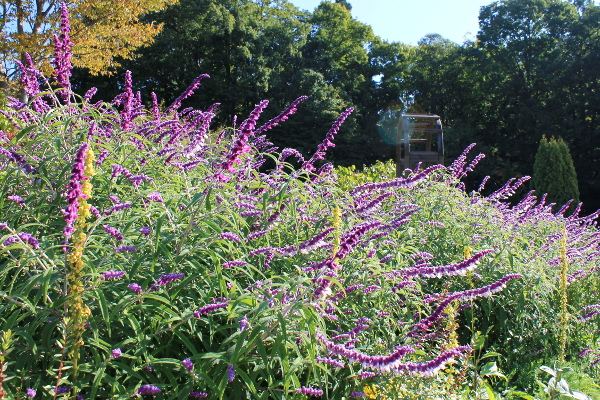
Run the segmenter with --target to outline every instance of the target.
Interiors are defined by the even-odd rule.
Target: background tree
[[[579,202],[579,193],[575,168],[568,148],[565,142],[561,138],[557,139],[553,138],[549,140],[543,135],[535,159],[532,185],[540,197],[544,193],[548,194],[547,199],[547,203],[556,203],[558,208],[571,199],[575,205]]]
[[[161,25],[141,22],[139,16],[162,9],[178,0],[111,0],[95,1],[73,0],[68,2],[71,26],[71,39],[74,43],[73,51],[75,56],[72,60],[73,65],[88,68],[89,72],[96,74],[109,72],[108,67],[116,66],[115,57],[127,58],[131,56],[134,49],[140,46],[149,44],[160,29]],[[0,21],[0,89],[6,89],[15,84],[18,69],[14,61],[23,59],[24,51],[31,55],[37,67],[47,75],[51,74],[52,68],[49,63],[53,49],[52,34],[58,31],[57,27],[59,22],[60,2],[56,0],[13,0],[0,2],[2,17]]]

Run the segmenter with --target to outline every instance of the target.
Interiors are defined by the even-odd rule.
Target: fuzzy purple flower
[[[348,116],[354,111],[354,107],[350,107],[343,112],[336,120],[330,129],[322,143],[318,145],[317,150],[309,160],[302,165],[302,169],[311,172],[316,170],[314,163],[318,160],[323,160],[326,151],[328,147],[335,147],[335,145],[332,141],[334,140],[335,135],[339,130],[341,126]]]
[[[134,292],[138,294],[142,293],[143,291],[142,287],[138,284],[136,283],[132,283],[128,285],[128,288]]]
[[[367,397],[367,396],[364,392],[360,392],[354,392],[350,393],[349,397],[352,398],[358,398]]]
[[[367,183],[356,187],[349,193],[354,196],[360,193],[366,191],[373,191],[395,187],[402,187],[407,188],[415,186],[418,183],[426,179],[432,172],[436,170],[446,168],[442,165],[434,165],[429,167],[423,171],[417,174],[409,176],[408,178],[398,178],[391,181],[374,183]]]
[[[371,378],[377,375],[376,374],[376,373],[369,371],[363,371],[359,373],[356,375],[360,378],[358,379],[366,379]]]
[[[101,214],[99,210],[95,207],[91,205],[90,206],[90,211],[96,218],[100,218],[101,216]]]
[[[157,280],[156,284],[159,285],[165,285],[173,281],[182,279],[185,275],[184,273],[172,273],[168,274],[164,274]]]
[[[189,395],[190,397],[199,398],[204,398],[208,397],[208,393],[204,392],[191,391]]]
[[[201,316],[206,315],[220,309],[227,308],[229,303],[227,302],[229,301],[223,301],[225,302],[221,302],[209,304],[202,307],[197,310],[193,313],[194,317],[199,318],[201,318]]]
[[[246,315],[244,315],[244,316],[240,321],[239,329],[241,333],[249,327],[249,323]]]
[[[111,351],[112,358],[120,358],[118,357],[122,356],[122,352],[120,348],[116,348]]]
[[[124,237],[120,232],[119,230],[115,228],[108,225],[103,225],[103,229],[117,240],[120,241],[124,239]]]
[[[149,200],[161,203],[165,202],[164,201],[160,193],[156,192],[154,192],[149,194],[148,193],[147,197]]]
[[[325,357],[317,356],[316,359],[317,362],[322,363],[328,364],[334,366],[334,367],[343,368],[345,367],[345,364],[339,360],[338,359],[334,359],[330,357]]]
[[[305,395],[318,397],[323,395],[324,394],[323,390],[317,389],[315,388],[302,386],[301,388],[296,388],[296,392],[298,393],[305,394]]]
[[[221,238],[227,240],[231,240],[240,243],[241,241],[241,240],[235,233],[229,232],[224,232],[221,234]]]
[[[115,252],[136,252],[137,250],[135,247],[131,246],[119,246],[114,249]]]
[[[23,198],[17,195],[10,195],[12,196],[7,196],[8,199],[17,203],[18,204],[22,205],[26,203],[25,202]]]
[[[69,80],[71,74],[72,66],[70,60],[72,54],[71,49],[74,44],[71,41],[69,36],[70,30],[70,26],[68,16],[68,9],[66,3],[62,1],[61,6],[61,10],[60,35],[54,35],[54,49],[55,57],[54,64],[56,72],[56,79],[60,87],[68,90],[66,90],[59,92],[65,101],[69,98],[69,94],[71,87]]]
[[[401,270],[399,274],[406,277],[419,276],[430,278],[439,278],[443,276],[464,275],[476,268],[479,261],[482,257],[492,252],[492,250],[485,250],[476,254],[470,258],[458,263],[444,266],[422,267],[418,266]]]
[[[26,392],[26,396],[29,398],[34,398],[36,395],[36,391],[34,389],[28,388]]]
[[[235,261],[231,261],[223,263],[222,268],[227,269],[235,266],[239,266],[246,265],[247,263],[247,262],[239,260],[233,260]]]
[[[139,229],[140,233],[141,233],[146,236],[149,236],[150,232],[150,228],[148,227],[143,227]]]
[[[131,207],[132,205],[132,203],[123,203],[121,204],[117,204],[111,207],[111,208],[104,211],[104,214],[107,216],[111,215],[114,212],[120,211]]]
[[[248,118],[242,123],[238,131],[238,136],[231,149],[226,156],[226,160],[218,165],[223,170],[232,173],[237,172],[233,166],[235,164],[240,162],[240,156],[251,151],[251,147],[247,144],[249,137],[254,135],[254,129],[258,118],[269,102],[267,100],[263,100],[257,105],[255,107]],[[228,181],[229,178],[221,174],[217,177],[222,181]]]
[[[193,363],[190,358],[185,358],[187,359],[182,360],[182,364],[187,370],[191,372],[192,371],[194,367]]]
[[[78,198],[86,196],[82,192],[81,181],[85,179],[84,174],[84,161],[88,147],[88,143],[83,143],[80,147],[76,154],[75,160],[72,167],[71,173],[71,179],[67,187],[67,199],[68,205],[66,209],[62,211],[65,217],[66,225],[63,231],[66,238],[70,239],[75,230],[73,225],[78,215],[78,207],[79,205]]]
[[[227,368],[228,376],[228,382],[233,382],[233,381],[235,378],[235,371],[234,366],[230,364]]]
[[[30,234],[25,232],[20,232],[16,236],[12,236],[5,240],[3,244],[4,246],[8,246],[11,244],[19,241],[19,239],[23,242],[28,244],[37,249],[39,248],[39,241],[34,237]]]
[[[103,272],[103,274],[101,278],[103,280],[118,279],[122,278],[125,274],[125,271],[119,271],[109,270],[111,271],[107,271]]]
[[[168,113],[176,110],[181,106],[181,102],[186,98],[191,96],[195,90],[199,87],[202,79],[211,77],[207,74],[202,74],[195,78],[191,85],[179,96],[166,111]]]
[[[157,394],[161,392],[161,390],[159,387],[152,385],[144,385],[139,388],[137,393],[140,395],[150,395]]]
[[[288,117],[296,112],[298,104],[308,98],[308,96],[301,96],[295,100],[283,111],[276,117],[272,119],[259,128],[254,132],[254,135],[258,135],[261,133],[271,129],[276,126],[280,123],[288,119]]]
[[[62,385],[64,386],[59,386],[58,388],[54,389],[52,389],[56,391],[56,394],[60,394],[69,393],[71,392],[71,389],[69,387]]]

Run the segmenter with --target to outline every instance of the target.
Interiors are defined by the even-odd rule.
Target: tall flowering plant
[[[363,397],[364,382],[395,376],[426,378],[461,364],[472,351],[467,333],[448,346],[447,311],[455,310],[454,320],[462,323],[464,305],[486,304],[488,298],[523,289],[524,278],[531,282],[522,259],[512,265],[504,249],[482,235],[482,230],[447,210],[469,210],[470,218],[486,218],[509,226],[543,221],[549,210],[530,201],[512,208],[502,201],[518,184],[512,181],[492,197],[468,194],[458,187],[461,172],[436,165],[402,178],[344,186],[324,159],[350,109],[340,116],[314,154],[295,171],[284,165],[286,157],[305,158],[294,149],[275,150],[263,134],[293,114],[304,97],[296,100],[274,120],[258,124],[267,102],[262,100],[236,130],[231,140],[207,134],[217,105],[199,111],[180,107],[207,76],[200,76],[173,105],[161,113],[155,95],[149,111],[134,93],[133,76],[126,74],[125,92],[112,101],[92,103],[93,89],[78,103],[62,105],[55,99],[43,98],[51,113],[17,103],[9,114],[23,134],[0,153],[4,169],[0,170],[2,223],[0,324],[15,332],[14,369],[7,369],[2,389],[15,398],[41,397],[128,398],[134,396],[245,398]],[[586,241],[580,248],[581,257],[590,257],[596,249],[587,231],[590,219],[568,218]],[[532,258],[535,263],[555,250],[556,242],[548,239],[548,249]],[[267,156],[277,164],[269,171],[259,169]],[[466,240],[473,249],[471,256],[462,256]],[[546,231],[566,218],[556,215]]]

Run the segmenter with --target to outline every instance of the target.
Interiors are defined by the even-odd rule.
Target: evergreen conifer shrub
[[[579,203],[579,192],[576,173],[572,159],[567,145],[562,138],[555,139],[554,137],[549,140],[543,135],[536,156],[532,183],[535,190],[540,194],[547,193],[547,200],[560,206],[570,200],[575,203]]]

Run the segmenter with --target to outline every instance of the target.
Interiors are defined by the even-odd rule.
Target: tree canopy
[[[94,74],[111,72],[110,67],[118,66],[117,58],[130,58],[136,48],[151,43],[154,37],[161,30],[161,25],[152,22],[147,23],[140,20],[141,16],[164,8],[178,0],[97,0],[93,1],[79,0],[66,1],[69,8],[71,30],[70,36],[74,44],[73,51],[75,56],[72,61],[75,66],[84,67]],[[49,62],[53,49],[52,36],[58,29],[61,2],[54,0],[10,0],[0,2],[1,17],[0,22],[0,88],[7,89],[10,84],[15,82],[19,72],[15,61],[22,60],[25,52],[29,53],[38,68],[48,76],[52,70]]]

